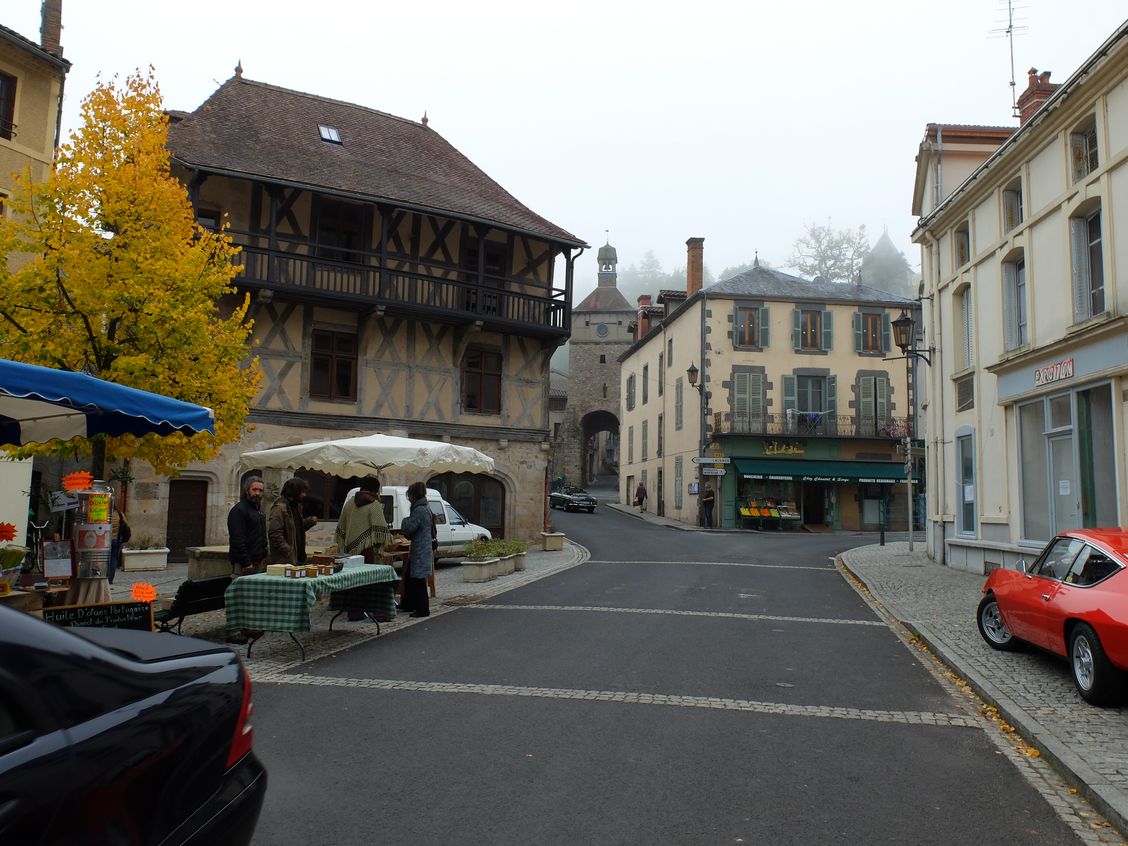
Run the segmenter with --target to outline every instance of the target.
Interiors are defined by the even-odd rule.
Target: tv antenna
[[[1012,97],[1012,117],[1019,118],[1019,110],[1017,106],[1017,96],[1014,57],[1014,38],[1016,34],[1025,32],[1029,29],[1024,25],[1016,24],[1016,6],[1014,0],[1006,0],[1006,18],[1005,25],[990,31],[994,37],[1006,37],[1008,41],[1010,64],[1010,85]],[[1026,5],[1018,8],[1025,9]]]

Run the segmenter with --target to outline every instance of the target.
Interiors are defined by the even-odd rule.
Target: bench
[[[232,576],[226,575],[199,579],[189,579],[181,583],[170,606],[155,612],[152,618],[161,632],[172,632],[175,625],[175,632],[179,634],[184,618],[191,615],[225,608],[225,592],[232,582]]]

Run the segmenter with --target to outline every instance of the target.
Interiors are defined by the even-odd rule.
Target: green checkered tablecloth
[[[263,573],[236,578],[225,593],[227,627],[231,629],[298,632],[310,630],[310,612],[319,596],[329,593],[344,592],[342,607],[384,615],[395,616],[395,588],[398,578],[393,567],[385,565],[362,565],[348,568],[332,575],[301,579],[292,579]]]

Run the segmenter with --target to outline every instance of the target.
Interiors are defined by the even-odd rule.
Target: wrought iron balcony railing
[[[458,268],[398,258],[382,266],[377,254],[302,244],[303,251],[273,250],[248,242],[256,237],[231,233],[242,249],[236,261],[240,268],[235,281],[242,287],[395,308],[446,319],[476,320],[511,331],[523,329],[536,333],[564,334],[570,330],[563,290],[552,289],[550,297],[544,287],[525,280],[489,275],[479,284],[476,274]],[[333,252],[333,259],[316,254],[320,252]]]
[[[908,418],[889,417],[881,418],[847,415],[833,415],[823,412],[810,412],[790,411],[782,414],[742,415],[729,412],[718,412],[714,414],[714,434],[767,435],[813,437],[885,438],[899,440],[910,434],[910,422]]]

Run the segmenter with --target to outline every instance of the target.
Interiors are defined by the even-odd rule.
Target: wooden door
[[[170,550],[168,560],[174,562],[184,562],[188,560],[187,547],[204,546],[206,537],[206,516],[208,483],[204,480],[175,479],[169,481],[168,513],[166,529],[166,544]]]

